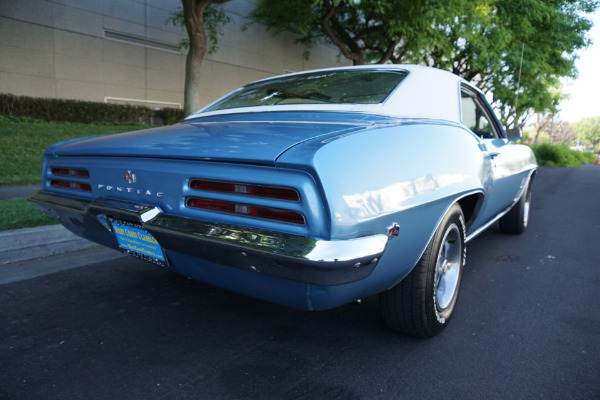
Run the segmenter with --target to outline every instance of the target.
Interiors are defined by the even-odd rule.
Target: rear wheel
[[[512,207],[510,211],[499,220],[499,225],[502,232],[512,234],[520,234],[527,228],[531,202],[531,192],[530,185],[531,181],[529,181],[519,201]]]
[[[380,303],[384,319],[392,329],[411,335],[421,337],[432,337],[443,329],[449,321],[456,303],[459,291],[466,250],[465,235],[466,228],[463,214],[459,204],[454,204],[447,213],[427,247],[420,260],[410,274],[393,288],[380,294]]]

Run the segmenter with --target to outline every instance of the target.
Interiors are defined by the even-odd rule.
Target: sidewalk
[[[58,224],[31,228],[25,228],[0,232],[0,266],[7,264],[40,258],[51,255],[91,248],[99,245],[82,238],[70,232],[61,225]]]
[[[0,186],[0,200],[25,199],[27,198],[36,191],[40,189],[40,185],[38,183],[37,185],[17,186]]]
[[[32,228],[26,228],[0,232],[0,267],[8,264],[37,259],[58,254],[94,248],[101,246],[80,237],[70,232],[61,225],[56,225],[43,226]],[[25,199],[39,189],[40,185],[30,185],[26,186],[0,186],[0,200]]]

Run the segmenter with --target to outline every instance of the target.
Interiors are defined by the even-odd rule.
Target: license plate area
[[[148,232],[141,227],[141,225],[121,220],[109,219],[120,248],[127,254],[158,265],[163,267],[167,267],[167,261],[160,245],[156,239]]]

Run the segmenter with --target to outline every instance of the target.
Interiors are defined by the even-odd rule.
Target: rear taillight
[[[277,186],[261,185],[242,183],[219,181],[200,179],[192,179],[189,185],[191,189],[230,194],[236,194],[271,199],[277,200],[292,201],[296,202],[300,200],[299,194],[295,189]]]
[[[74,190],[88,192],[92,191],[90,184],[85,182],[79,182],[80,180],[84,180],[90,177],[88,169],[63,167],[51,167],[51,175],[50,186],[56,188]]]
[[[304,225],[305,221],[304,216],[296,211],[286,210],[276,208],[237,203],[218,200],[207,199],[194,197],[191,197],[186,199],[186,206],[192,208],[220,212],[263,219],[299,225]]]
[[[90,184],[71,181],[61,180],[51,180],[50,185],[52,187],[75,190],[91,192],[91,188]]]
[[[65,176],[83,178],[89,178],[89,171],[85,169],[69,168],[58,168],[54,167],[51,171],[53,175],[58,176]]]

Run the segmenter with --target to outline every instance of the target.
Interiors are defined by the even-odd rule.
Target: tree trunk
[[[207,51],[207,41],[204,24],[204,12],[207,6],[214,3],[223,3],[229,0],[182,0],[184,20],[189,40],[189,47],[186,62],[185,87],[184,90],[184,115],[187,116],[196,111],[203,105],[200,99],[200,89],[201,67],[202,63]]]
[[[187,116],[196,111],[201,107],[200,94],[201,65],[206,53],[206,38],[197,40],[194,44],[190,38],[190,45],[186,60],[185,86],[184,93],[184,115]]]

